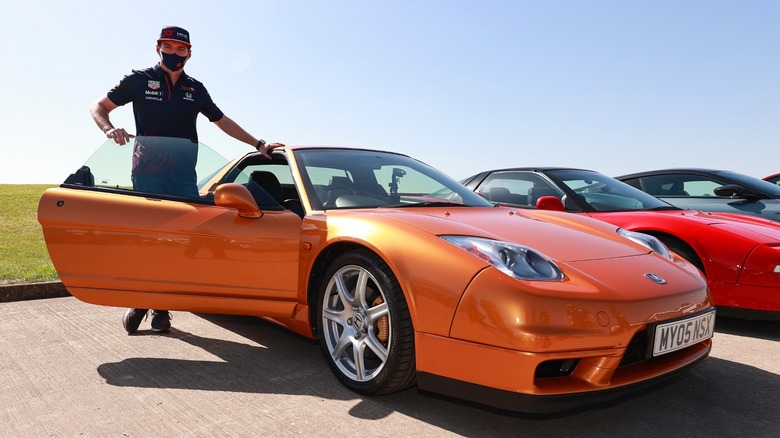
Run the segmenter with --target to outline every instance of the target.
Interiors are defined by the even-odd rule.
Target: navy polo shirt
[[[169,145],[162,146],[149,139],[140,140],[136,138],[133,155],[132,174],[164,175],[169,178],[181,181],[194,181],[198,139],[196,127],[197,114],[203,114],[212,122],[219,121],[224,115],[212,100],[203,84],[183,72],[176,83],[172,83],[171,78],[159,65],[143,70],[135,70],[124,78],[107,93],[107,97],[115,104],[119,106],[132,102],[137,136],[148,137],[174,137],[192,140],[191,146],[178,145],[174,147]]]
[[[183,72],[175,84],[171,83],[171,78],[159,65],[143,70],[135,70],[124,78],[106,94],[112,102],[119,106],[132,102],[136,128],[136,135],[145,136],[159,136],[188,138],[197,143],[196,119],[199,113],[204,115],[212,122],[220,121],[224,114],[215,104],[203,84]]]

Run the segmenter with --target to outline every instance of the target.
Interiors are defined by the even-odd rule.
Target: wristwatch
[[[266,141],[262,139],[260,139],[257,144],[256,147],[257,150],[260,150],[261,147],[265,145],[266,145]]]

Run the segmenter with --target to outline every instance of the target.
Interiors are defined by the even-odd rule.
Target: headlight
[[[672,261],[673,258],[668,248],[658,239],[653,236],[643,233],[630,231],[620,228],[616,231],[622,236],[651,250]]]
[[[482,238],[466,236],[440,236],[445,240],[481,259],[491,264],[499,270],[512,277],[524,280],[561,280],[564,276],[561,270],[548,258],[542,254],[530,248],[511,243]]]

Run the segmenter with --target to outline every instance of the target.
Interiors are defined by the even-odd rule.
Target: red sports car
[[[617,180],[594,171],[568,168],[530,168],[526,167],[481,172],[461,182],[494,203],[513,207],[563,210],[593,217],[629,230],[641,232],[655,236],[669,248],[695,265],[706,275],[714,302],[720,307],[719,315],[745,318],[780,319],[780,224],[774,221],[746,215],[721,213],[705,213],[693,210],[682,210]]]
[[[763,180],[770,182],[777,185],[780,185],[780,172],[776,174],[770,175],[763,178]]]

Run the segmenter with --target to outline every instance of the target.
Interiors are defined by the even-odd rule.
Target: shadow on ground
[[[716,358],[711,358],[666,384],[611,404],[584,411],[555,416],[535,417],[504,412],[455,400],[420,394],[414,389],[383,397],[365,397],[349,391],[337,381],[322,358],[317,342],[299,336],[257,318],[199,314],[203,318],[237,334],[251,342],[245,343],[206,338],[174,329],[169,335],[219,357],[223,361],[195,361],[153,358],[132,358],[99,366],[98,373],[111,385],[135,387],[155,387],[217,391],[301,395],[324,400],[359,400],[349,413],[360,419],[380,419],[394,413],[400,413],[454,433],[467,436],[601,436],[619,434],[626,437],[655,435],[686,436],[770,436],[776,432],[778,425],[777,408],[780,404],[780,376],[754,367]],[[719,330],[776,339],[778,326],[733,320],[718,323]]]

